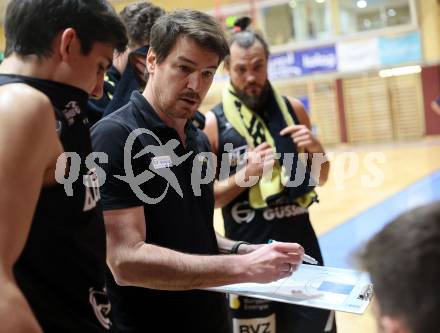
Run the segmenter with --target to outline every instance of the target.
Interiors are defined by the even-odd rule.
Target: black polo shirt
[[[134,92],[129,103],[119,110],[98,122],[92,129],[92,143],[95,152],[105,152],[108,156],[108,162],[100,165],[106,173],[106,180],[101,189],[104,210],[112,210],[139,206],[143,206],[146,219],[146,237],[145,242],[155,244],[182,252],[207,255],[219,254],[213,225],[213,215],[214,201],[212,183],[201,186],[200,197],[194,194],[191,182],[191,175],[194,160],[199,152],[211,151],[205,134],[189,123],[186,128],[186,148],[181,144],[177,131],[165,125],[143,96],[139,92]],[[227,332],[224,295],[197,290],[180,292],[160,291],[134,287],[121,287],[116,284],[112,276],[108,272],[107,287],[112,306],[115,326],[118,332]],[[127,176],[132,171],[134,176],[144,173],[145,177],[137,182],[139,188],[127,181]],[[171,153],[164,146],[173,147]],[[173,183],[177,178],[178,184]]]

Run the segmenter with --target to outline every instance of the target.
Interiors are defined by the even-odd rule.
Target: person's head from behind
[[[150,47],[147,57],[147,72],[148,76],[147,91],[153,99],[153,106],[157,109],[174,118],[189,119],[194,115],[212,83],[214,75],[220,63],[229,52],[227,41],[220,26],[213,17],[195,10],[179,10],[160,17],[153,26],[151,34]]]
[[[392,333],[435,333],[440,331],[440,317],[438,313],[440,306],[440,294],[437,289],[440,278],[440,202],[420,207],[402,215],[386,226],[368,242],[364,248],[357,253],[357,258],[362,268],[370,273],[374,288],[376,299],[378,323],[381,332]]]
[[[229,42],[230,48],[230,56],[225,59],[225,68],[230,77],[230,81],[240,99],[251,109],[257,108],[262,98],[263,93],[267,91],[268,85],[268,66],[269,50],[266,42],[261,35],[256,32],[248,30],[245,30],[234,33],[231,37]]]
[[[120,12],[120,17],[126,28],[129,41],[128,44],[128,49],[133,50],[149,44],[150,40],[150,35],[152,27],[157,19],[166,13],[163,9],[148,2],[141,2],[128,5]]]
[[[146,47],[149,45],[151,29],[156,20],[166,12],[163,9],[148,2],[140,2],[126,6],[120,13],[120,17],[124,24],[127,30],[128,40],[128,50],[114,59],[119,63],[118,70],[122,72],[125,68],[130,54],[130,60],[139,74],[142,80],[145,68]]]
[[[122,52],[126,49],[127,40],[125,27],[114,10],[106,0],[11,0],[7,7],[5,21],[6,49],[6,57],[16,56],[25,61],[30,58],[36,59],[40,62],[50,62],[54,65],[47,77],[53,80],[72,85],[85,91],[90,95],[95,96],[102,94],[103,78],[105,71],[112,61],[113,51]]]

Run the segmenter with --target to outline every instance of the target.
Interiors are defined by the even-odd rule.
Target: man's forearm
[[[228,178],[221,181],[216,181],[214,185],[215,207],[217,208],[221,208],[227,205],[239,195],[247,189],[247,187],[243,187],[238,185],[237,179],[245,179],[245,175],[246,168],[241,168],[237,173],[228,177]]]
[[[220,252],[221,253],[230,254],[234,246],[238,245],[237,242],[241,242],[239,240],[235,241],[236,240],[231,240],[222,236],[217,233],[216,234],[217,242]],[[264,244],[249,244],[245,242],[242,242],[236,250],[236,254],[245,254],[254,251],[262,246]]]
[[[321,186],[325,184],[327,182],[330,169],[330,162],[327,160],[322,164],[319,172],[319,186]]]
[[[115,248],[108,252],[108,263],[117,283],[122,286],[132,286],[163,290],[185,290],[205,288],[229,284],[248,282],[265,283],[280,279],[290,275],[302,262],[304,251],[300,245],[295,243],[278,243],[254,245],[243,245],[245,254],[241,255],[200,255],[186,254],[157,246],[141,242],[137,244]]]
[[[312,164],[312,168],[311,172],[313,177],[318,180],[317,184],[321,186],[326,183],[329,174],[330,168],[330,163],[327,157],[324,149],[320,143],[319,143],[317,148],[313,151],[308,151],[309,155],[309,160]]]
[[[182,253],[158,246],[142,243],[135,249],[125,249],[123,254],[119,250],[118,258],[112,262],[111,255],[108,262],[117,283],[124,286],[128,285],[163,290],[185,290],[210,287],[220,285],[240,282],[246,274],[246,264],[238,256],[224,255],[215,255],[211,256],[203,255],[194,255]]]

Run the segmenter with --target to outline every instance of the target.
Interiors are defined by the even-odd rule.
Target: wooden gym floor
[[[319,237],[321,247],[326,265],[336,267],[350,267],[350,254],[367,239],[399,213],[418,205],[440,199],[440,137],[433,137],[414,142],[402,142],[390,144],[379,144],[359,146],[342,145],[328,150],[332,164],[329,180],[326,185],[318,189],[320,203],[312,206],[310,211],[312,223]],[[341,313],[337,313],[338,333],[371,333],[377,331],[371,306],[363,316]],[[221,213],[216,209],[215,218],[216,231],[223,232]]]

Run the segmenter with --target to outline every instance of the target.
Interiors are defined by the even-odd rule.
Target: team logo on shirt
[[[231,211],[232,216],[236,223],[240,224],[245,223],[249,223],[254,219],[255,215],[255,210],[252,209],[247,201],[243,202],[240,202],[234,205]]]
[[[280,219],[287,218],[291,217],[308,213],[308,210],[295,204],[287,204],[289,205],[275,207],[271,208],[266,208],[263,212],[263,218],[267,221],[271,221],[276,219]]]
[[[153,168],[156,169],[154,170],[165,168],[169,168],[173,166],[172,164],[171,157],[169,156],[157,156],[152,159]]]
[[[233,318],[233,333],[270,333],[276,331],[276,327],[275,314],[273,314],[267,317],[259,318],[241,319]]]
[[[83,175],[83,183],[85,186],[85,199],[83,211],[85,212],[90,210],[96,207],[97,203],[100,199],[99,180],[98,176],[96,172],[96,168],[93,168],[88,171],[87,175]]]
[[[109,318],[110,313],[111,309],[111,305],[107,297],[105,288],[101,291],[97,291],[93,288],[89,288],[89,301],[98,320],[103,327],[108,330],[110,329],[112,324]]]
[[[81,109],[77,101],[70,101],[70,102],[66,104],[65,108],[62,112],[64,115],[67,121],[69,126],[73,125],[75,121],[75,119],[74,119],[77,115],[81,114]]]
[[[277,220],[291,217],[308,213],[308,210],[299,206],[295,204],[289,204],[281,206],[273,207],[269,207],[265,208],[262,212],[262,216],[264,220],[269,221]],[[237,224],[248,223],[252,222],[255,216],[256,212],[254,209],[252,209],[247,201],[239,202],[234,205],[231,210],[232,217]]]

